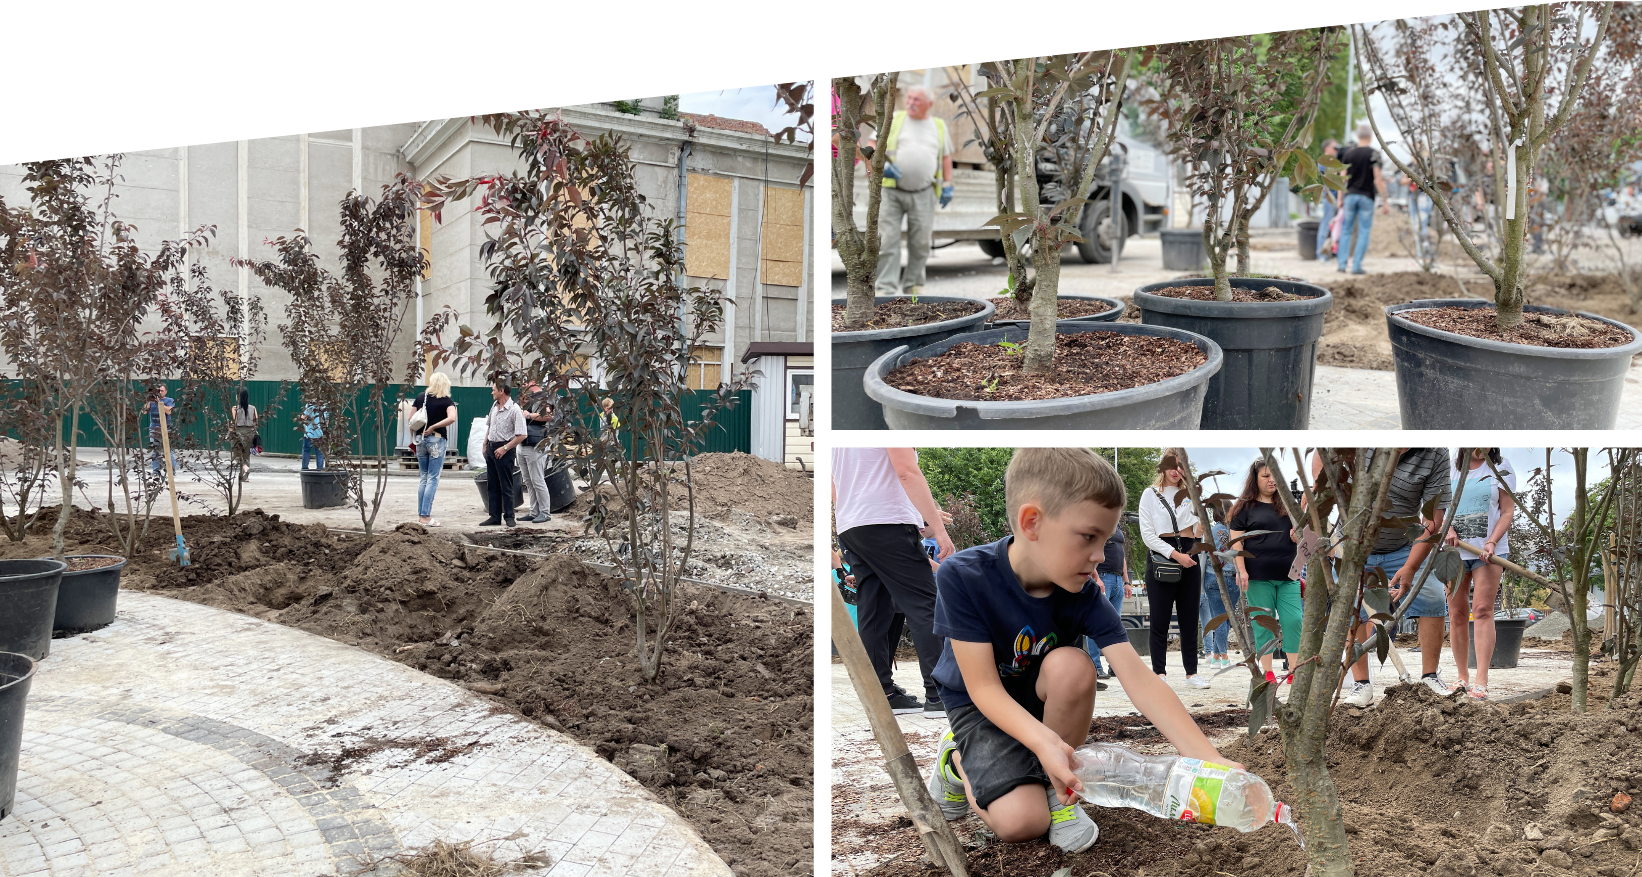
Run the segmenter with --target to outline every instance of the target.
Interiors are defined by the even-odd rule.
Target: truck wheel
[[[981,251],[990,258],[1003,258],[1006,254],[1001,240],[980,239],[976,241]]]
[[[1076,244],[1076,248],[1083,262],[1093,264],[1105,264],[1110,261],[1111,243],[1113,232],[1112,225],[1109,219],[1111,202],[1104,197],[1085,205],[1079,225],[1079,233],[1085,240]]]

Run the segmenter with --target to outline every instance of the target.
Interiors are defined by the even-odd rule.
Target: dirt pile
[[[807,529],[814,519],[814,481],[811,476],[776,462],[752,455],[737,452],[704,454],[695,458],[692,468],[696,483],[695,494],[699,513],[712,518],[732,509],[768,520],[778,515],[795,517],[800,525]]]
[[[1608,710],[1602,694],[1611,686],[1611,675],[1594,670],[1590,713],[1573,715],[1566,693],[1515,706],[1440,698],[1420,685],[1389,688],[1386,699],[1370,709],[1340,708],[1331,727],[1327,762],[1342,801],[1350,848],[1359,877],[1523,877],[1567,874],[1582,877],[1629,877],[1642,859],[1642,809],[1628,803],[1642,788],[1642,694],[1632,694]],[[1287,830],[1274,825],[1246,835],[1205,826],[1165,822],[1133,810],[1090,810],[1101,827],[1100,841],[1087,852],[1069,857],[1042,841],[1015,846],[985,845],[973,816],[955,824],[972,845],[972,874],[1043,877],[1067,865],[1078,875],[1295,877],[1305,873],[1304,854]],[[1280,800],[1293,801],[1276,727],[1270,725],[1252,740],[1242,736],[1220,750],[1267,780]],[[874,849],[907,850],[871,874],[911,875],[917,872],[917,837],[908,827],[854,825],[845,830],[879,833]]]
[[[338,536],[322,527],[293,525],[257,511],[226,518],[190,519],[184,522],[194,564],[184,570],[164,558],[170,529],[156,527],[125,573],[124,585],[249,614],[356,645],[492,697],[499,706],[569,735],[628,772],[684,816],[739,876],[762,877],[812,872],[813,613],[805,608],[692,585],[684,588],[658,683],[645,683],[634,652],[633,598],[614,580],[568,556],[539,559],[486,551],[409,523],[370,539]],[[76,512],[69,529],[69,551],[107,551],[107,528],[95,513]],[[35,557],[49,552],[49,533],[20,544],[0,543],[0,557]]]

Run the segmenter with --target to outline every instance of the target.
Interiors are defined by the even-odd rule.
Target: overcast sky
[[[1223,470],[1229,473],[1208,482],[1224,492],[1238,494],[1248,467],[1259,454],[1258,448],[1187,448],[1194,467],[1199,472]],[[1572,457],[1564,449],[1555,449],[1552,456],[1553,507],[1560,523],[1572,511],[1574,497],[1574,470]],[[1528,478],[1534,469],[1544,467],[1545,449],[1541,448],[1501,448],[1502,456],[1515,467],[1518,493],[1526,491]],[[1605,455],[1594,448],[1589,455],[1588,485],[1593,487],[1607,476],[1608,469]],[[1292,451],[1282,448],[1280,466],[1287,478],[1293,479]],[[1450,458],[1458,449],[1449,448]]]
[[[773,85],[762,85],[680,95],[680,110],[686,112],[717,115],[721,117],[758,122],[773,133],[789,126],[794,120],[776,107],[776,93]]]

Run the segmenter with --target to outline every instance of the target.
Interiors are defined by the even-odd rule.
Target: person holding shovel
[[[164,384],[157,386],[155,398],[149,402],[146,412],[148,418],[150,443],[153,452],[152,471],[159,474],[162,470],[164,461],[161,437],[160,408],[164,408],[166,428],[171,435],[175,434],[173,415],[175,410],[175,400],[167,394],[167,388]],[[173,472],[177,467],[174,449],[171,453],[171,461]]]
[[[1489,561],[1494,557],[1505,558],[1509,552],[1509,533],[1516,507],[1511,495],[1517,486],[1513,469],[1497,448],[1472,448],[1467,461],[1457,460],[1449,475],[1458,484],[1461,463],[1468,466],[1465,487],[1445,542],[1449,547],[1464,542],[1483,549],[1481,556],[1460,547],[1464,567],[1449,603],[1449,626],[1451,645],[1457,668],[1458,686],[1474,699],[1486,701],[1488,672],[1496,640],[1494,605],[1504,568]],[[1468,667],[1469,621],[1475,630],[1476,682],[1472,684]],[[1475,601],[1470,598],[1474,587]]]
[[[1111,464],[1087,448],[1017,449],[1004,476],[1011,536],[963,551],[942,565],[938,574],[935,631],[946,638],[935,674],[952,728],[942,739],[926,786],[947,819],[960,819],[972,809],[1002,843],[1022,843],[1042,836],[1067,853],[1081,852],[1095,843],[1099,828],[1078,803],[1074,749],[1087,739],[1097,692],[1094,662],[1075,642],[1083,635],[1099,646],[1133,704],[1185,756],[1228,765],[1166,682],[1153,675],[1134,649],[1111,602],[1091,583],[1127,500],[1123,481]]]

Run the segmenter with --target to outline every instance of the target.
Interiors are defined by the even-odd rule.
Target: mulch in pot
[[[1275,287],[1268,287],[1258,290],[1232,287],[1232,302],[1281,302],[1302,300],[1308,297],[1285,292]],[[1151,291],[1151,294],[1172,298],[1202,301],[1216,301],[1213,286],[1180,286]]]
[[[1056,335],[1054,370],[1045,375],[1022,375],[1023,354],[996,344],[957,343],[938,356],[917,360],[892,370],[884,379],[891,387],[917,395],[964,401],[1033,401],[1108,393],[1152,384],[1187,373],[1205,363],[1208,357],[1195,345],[1178,339],[1095,331]]]
[[[67,568],[64,572],[77,572],[113,566],[123,563],[125,558],[102,556],[65,557]]]
[[[846,305],[832,305],[831,326],[833,332],[875,330],[901,328],[945,321],[975,314],[985,308],[981,302],[944,302],[914,301],[909,297],[875,305],[873,317],[864,323],[850,324],[845,323]]]
[[[1097,300],[1057,298],[1057,319],[1067,319],[1100,314],[1112,309],[1110,304]],[[992,321],[1007,320],[1031,320],[1029,308],[1030,304],[1020,302],[1012,296],[1005,296],[988,299],[995,306],[995,314]]]
[[[1579,349],[1597,349],[1621,346],[1630,342],[1633,336],[1622,328],[1594,319],[1577,315],[1525,314],[1523,324],[1504,333],[1497,330],[1495,310],[1449,307],[1399,312],[1401,316],[1421,325],[1474,338],[1548,348]]]

